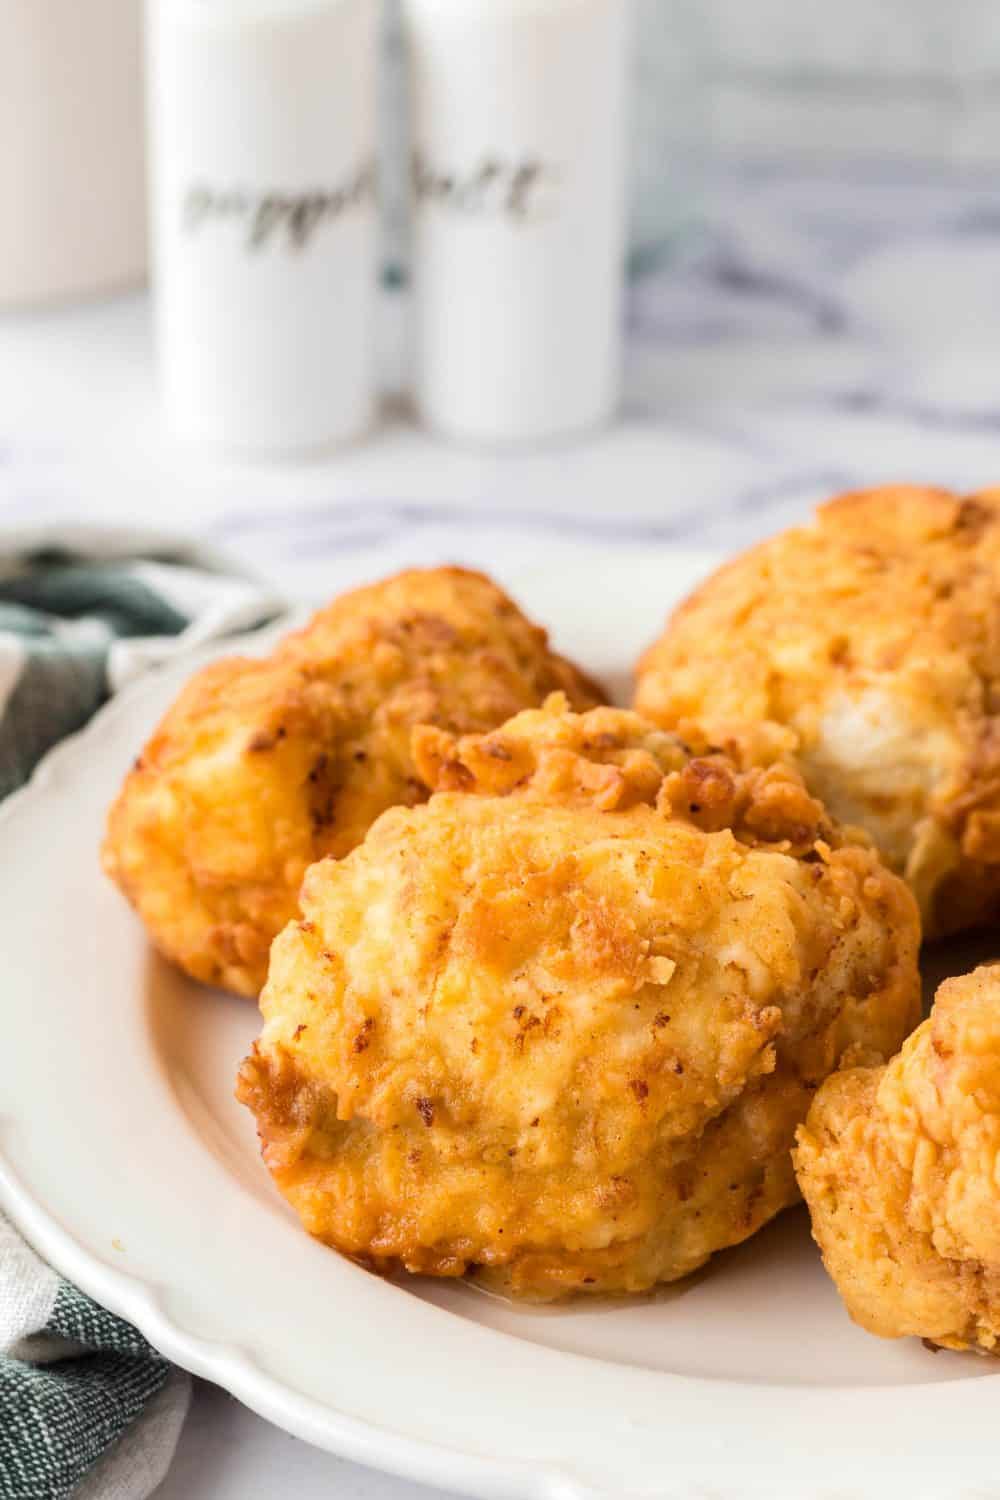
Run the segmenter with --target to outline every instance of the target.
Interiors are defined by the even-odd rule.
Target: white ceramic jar
[[[274,455],[317,450],[360,434],[371,421],[375,389],[374,322],[377,267],[375,140],[376,0],[149,0],[148,78],[157,331],[163,390],[170,425],[181,438]]]
[[[631,0],[402,0],[412,71],[414,225],[413,247],[416,395],[419,411],[431,426],[454,437],[488,443],[529,443],[586,429],[611,416],[619,395],[626,193],[626,116]]]
[[[143,146],[141,32],[142,0],[2,0],[0,7],[0,307],[25,306],[102,291],[136,281],[144,275],[146,254]]]

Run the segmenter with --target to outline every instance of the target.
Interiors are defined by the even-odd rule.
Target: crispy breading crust
[[[798,1180],[812,1214],[813,1234],[852,1317],[866,1329],[883,1337],[919,1336],[944,1347],[1000,1352],[1000,966],[988,965],[940,985],[932,1013],[886,1067],[850,1069],[831,1077],[818,1093],[805,1125],[800,1129],[795,1157]]]
[[[718,720],[774,721],[794,731],[807,783],[842,822],[865,825],[894,869],[905,876],[917,896],[927,935],[939,935],[994,920],[1000,910],[1000,490],[962,498],[943,491],[898,487],[842,496],[820,508],[813,524],[783,533],[723,567],[680,606],[638,666],[637,708],[667,728],[692,715],[709,725]]]
[[[845,1057],[887,1057],[918,1018],[917,915],[911,895],[866,845],[844,840],[790,767],[754,764],[755,748],[693,755],[692,746],[627,712],[603,708],[575,717],[559,698],[485,736],[458,739],[430,729],[414,732],[416,765],[439,790],[425,806],[388,811],[347,859],[315,864],[303,884],[303,916],[277,939],[261,1004],[265,1031],[242,1069],[237,1094],[255,1113],[269,1170],[312,1234],[376,1267],[451,1276],[477,1270],[516,1294],[544,1299],[576,1291],[636,1291],[689,1273],[719,1248],[741,1241],[797,1196],[788,1148],[818,1084]]]
[[[159,950],[195,978],[253,996],[263,984],[271,941],[296,911],[303,872],[319,857],[348,853],[387,806],[418,802],[427,795],[409,756],[412,726],[425,721],[459,732],[487,729],[561,688],[582,708],[601,700],[599,687],[548,648],[547,639],[485,575],[457,568],[412,570],[336,599],[264,659],[233,658],[209,665],[189,682],[138,758],[110,814],[103,852],[104,869],[134,904]]]

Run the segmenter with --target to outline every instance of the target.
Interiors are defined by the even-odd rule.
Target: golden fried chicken
[[[478,1270],[514,1294],[546,1299],[575,1291],[630,1292],[685,1275],[722,1247],[742,1241],[797,1196],[789,1148],[818,1083],[847,1056],[889,1056],[918,1018],[918,918],[911,894],[866,845],[844,840],[791,768],[753,764],[756,749],[731,744],[731,755],[657,730],[633,713],[602,707],[577,717],[557,695],[542,710],[523,713],[494,733],[458,739],[431,728],[414,733],[416,766],[438,790],[426,805],[387,811],[346,859],[315,864],[303,882],[302,916],[276,940],[261,1005],[266,1025],[240,1076],[237,1096],[255,1112],[267,1166],[311,1234],[375,1267],[451,1277]]]
[[[821,1089],[799,1134],[795,1158],[799,1183],[811,1211],[814,1237],[853,1319],[883,1338],[916,1335],[949,1348],[1000,1352],[1000,965],[987,965],[940,985],[932,1013],[887,1066],[848,1069],[831,1077]]]
[[[893,869],[904,875],[917,896],[927,935],[941,935],[992,920],[1000,913],[1000,490],[964,499],[936,489],[892,488],[844,496],[821,507],[812,524],[777,536],[721,569],[681,605],[639,665],[637,708],[668,728],[691,716],[702,722],[771,720],[794,731],[806,783],[840,821],[866,827]]]
[[[560,688],[581,708],[600,701],[600,689],[548,648],[546,636],[484,575],[456,568],[410,571],[340,597],[263,659],[232,658],[209,665],[189,682],[144,749],[111,811],[103,853],[104,868],[134,904],[159,950],[195,978],[254,996],[264,981],[271,940],[297,911],[297,893],[306,868],[324,855],[344,855],[361,840],[374,819],[392,804],[420,802],[428,793],[416,777],[409,746],[411,727],[424,721],[460,732],[487,729]]]

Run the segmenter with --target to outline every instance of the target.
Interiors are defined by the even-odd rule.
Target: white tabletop
[[[259,1418],[226,1393],[203,1382],[196,1382],[192,1404],[170,1473],[156,1493],[155,1500],[330,1500],[433,1500],[446,1494],[337,1459],[281,1432]]]
[[[695,546],[731,551],[806,514],[810,504],[839,489],[904,480],[966,488],[1000,482],[1000,228],[995,181],[980,175],[946,182],[898,167],[818,180],[777,171],[732,171],[705,194],[705,228],[688,236],[671,261],[632,292],[629,370],[621,421],[573,446],[504,455],[447,448],[415,427],[396,395],[372,441],[306,466],[257,464],[175,449],[159,425],[146,297],[138,293],[77,309],[0,318],[0,522],[135,524],[193,532],[224,546],[297,596],[322,597],[363,571],[382,572],[407,561],[460,560],[498,568],[520,549],[525,515],[581,548]],[[161,1500],[304,1500],[334,1494],[365,1500],[402,1500],[430,1492],[337,1461],[275,1431],[222,1393],[201,1385]],[[385,363],[389,393],[400,387],[404,302],[387,303]]]

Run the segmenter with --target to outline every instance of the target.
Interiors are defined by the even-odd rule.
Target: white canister
[[[373,335],[376,278],[375,129],[376,0],[148,0],[148,68],[156,319],[163,391],[169,421],[177,436],[251,452],[279,454],[314,450],[356,436],[371,422],[375,385]]]
[[[493,443],[531,442],[585,429],[611,416],[619,398],[626,204],[626,116],[631,0],[403,0],[412,70],[416,396],[421,413],[430,426],[461,439]]]
[[[143,162],[141,35],[142,0],[2,0],[0,7],[0,307],[36,304],[104,291],[140,280],[145,274],[146,240]]]

